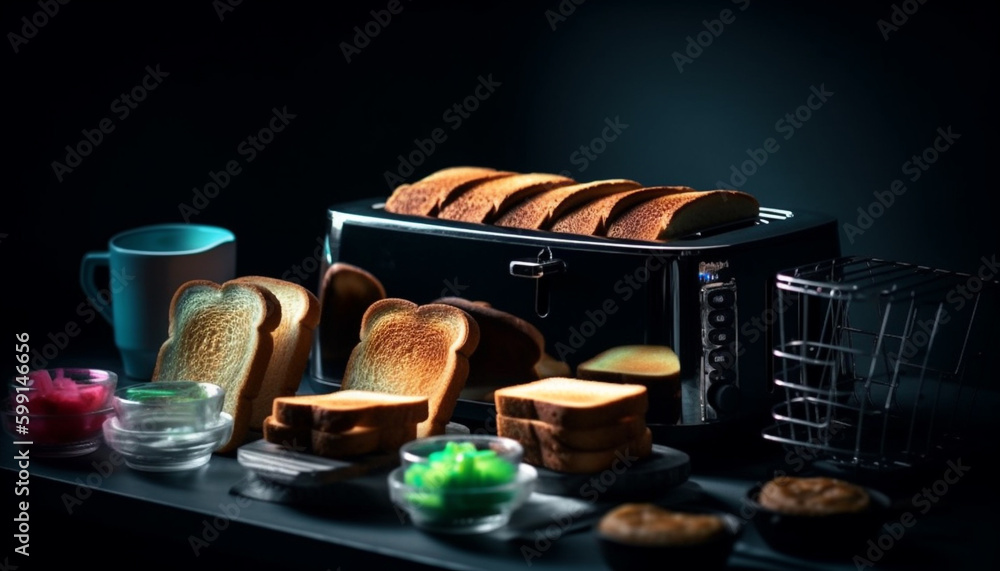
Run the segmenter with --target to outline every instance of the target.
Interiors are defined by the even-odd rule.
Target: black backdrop
[[[871,2],[860,8],[839,3],[732,1],[705,2],[553,1],[511,6],[506,3],[367,2],[336,4],[250,2],[53,3],[3,2],[4,62],[7,109],[0,253],[5,271],[4,321],[15,330],[27,330],[38,340],[80,318],[75,309],[85,299],[76,278],[82,253],[103,248],[111,234],[145,223],[185,221],[182,205],[204,206],[186,220],[226,226],[238,234],[238,273],[280,276],[314,254],[328,205],[347,199],[388,195],[387,172],[406,175],[398,156],[421,155],[407,181],[452,164],[478,164],[519,171],[568,172],[579,180],[626,176],[646,184],[684,184],[703,189],[736,183],[771,207],[830,211],[841,221],[843,251],[975,273],[996,254],[997,234],[989,190],[994,179],[996,8],[967,3]],[[62,353],[67,356],[111,346],[111,327],[97,319]],[[252,159],[245,141],[268,125],[274,109],[295,115]],[[244,167],[207,205],[194,197],[232,159]],[[942,130],[957,135],[924,171],[906,163],[932,146]],[[83,129],[94,139],[103,119],[112,128],[69,173],[66,145],[88,151]],[[474,95],[481,80],[493,86],[465,117],[448,109]],[[131,108],[121,99],[148,76],[153,89]],[[439,127],[447,138],[427,154],[417,144]],[[620,134],[607,144],[592,140],[616,120]],[[876,200],[887,200],[897,178],[907,186],[885,209]]]

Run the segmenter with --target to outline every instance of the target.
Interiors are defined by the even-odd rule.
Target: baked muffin
[[[677,566],[697,565],[699,569],[723,568],[731,552],[741,526],[738,520],[729,514],[672,510],[649,503],[625,503],[611,510],[602,517],[595,530],[605,559],[612,569],[627,569],[631,571],[648,568],[661,568],[665,557]]]
[[[804,477],[780,476],[769,481],[760,489],[759,504],[769,510],[791,515],[822,516],[837,514],[862,512],[868,509],[870,502],[869,494],[863,487],[838,479],[827,477]]]

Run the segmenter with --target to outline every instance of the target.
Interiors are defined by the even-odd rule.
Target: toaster
[[[837,220],[821,213],[761,208],[757,218],[665,242],[626,240],[512,228],[395,214],[385,211],[383,199],[373,198],[341,203],[328,208],[322,275],[335,262],[349,263],[369,271],[381,281],[388,295],[422,304],[451,295],[484,302],[529,321],[544,335],[547,353],[575,369],[583,361],[615,346],[636,344],[667,345],[677,354],[681,365],[681,412],[672,418],[664,412],[676,404],[650,401],[647,421],[656,443],[673,444],[724,436],[734,431],[758,437],[773,403],[772,349],[778,334],[772,328],[783,308],[776,306],[776,274],[785,269],[840,256]],[[338,389],[344,365],[324,360],[322,326],[315,336],[308,377],[317,393]],[[489,427],[497,414],[491,398],[463,398],[457,404],[453,420],[477,427]]]

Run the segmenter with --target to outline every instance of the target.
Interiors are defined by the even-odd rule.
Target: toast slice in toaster
[[[564,214],[579,206],[608,195],[641,187],[640,183],[625,179],[608,179],[554,188],[532,196],[513,206],[495,221],[495,225],[500,226],[539,230],[548,230],[552,223]]]
[[[491,224],[511,207],[532,196],[554,188],[571,185],[577,181],[561,175],[545,173],[525,173],[487,180],[471,186],[442,207],[437,218],[460,221]]]
[[[703,191],[669,194],[640,203],[610,221],[606,237],[637,240],[664,241],[682,237],[713,228],[748,220],[755,219],[759,213],[759,204],[756,198],[746,192],[726,190]]]
[[[443,205],[476,183],[512,175],[515,173],[485,167],[467,166],[459,166],[439,170],[415,182],[398,186],[386,201],[385,210],[392,213],[432,217],[437,215]]]
[[[480,331],[480,343],[469,359],[470,369],[466,385],[466,394],[474,394],[479,388],[491,388],[531,381],[539,379],[536,367],[544,353],[545,337],[534,325],[510,313],[494,308],[490,304],[457,297],[445,297],[433,301],[461,308],[476,320]]]
[[[344,367],[351,352],[360,340],[359,333],[363,315],[371,304],[388,296],[383,285],[373,274],[362,268],[343,262],[335,262],[326,271],[322,279],[319,300],[321,315],[319,329],[323,343],[322,350],[324,359],[332,361],[338,367]],[[335,372],[339,375],[343,370]]]
[[[674,193],[691,192],[695,189],[685,186],[657,186],[628,190],[600,198],[578,207],[555,220],[551,227],[551,231],[593,236],[606,236],[608,222],[635,205],[653,198]]]

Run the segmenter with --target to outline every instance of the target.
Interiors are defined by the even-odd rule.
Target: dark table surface
[[[132,470],[106,445],[90,455],[61,459],[31,458],[25,475],[14,458],[20,449],[7,434],[0,445],[0,465],[9,504],[19,513],[19,502],[28,501],[29,557],[13,552],[17,539],[0,557],[4,569],[48,568],[57,561],[71,560],[99,565],[106,569],[179,566],[186,569],[217,568],[221,564],[251,569],[286,568],[346,571],[382,563],[389,568],[492,569],[606,569],[591,529],[596,518],[619,501],[535,494],[506,528],[478,536],[442,536],[419,531],[390,504],[384,473],[376,473],[285,503],[252,499],[232,491],[253,476],[233,455],[215,455],[207,465],[185,472],[151,473]],[[994,447],[965,447],[915,470],[870,482],[889,495],[900,513],[911,512],[907,527],[896,521],[843,557],[828,560],[787,556],[768,548],[756,531],[743,500],[746,491],[780,471],[805,475],[815,473],[815,469],[770,442],[750,440],[746,445],[691,451],[691,477],[656,500],[658,504],[723,507],[746,522],[729,563],[734,569],[991,569],[1000,568],[1000,545],[994,534],[998,494],[991,469]],[[957,478],[947,470],[957,463],[968,468]],[[16,487],[28,487],[27,495],[14,495]],[[588,516],[566,516],[584,508]],[[116,363],[91,364],[116,370]],[[15,485],[27,475],[28,486]]]

